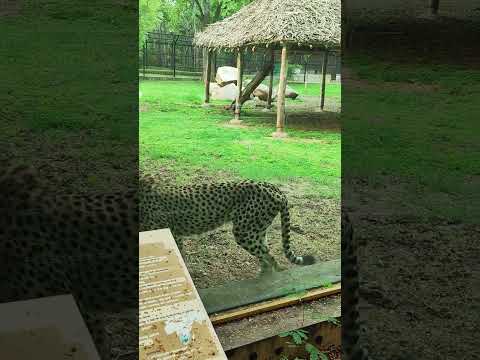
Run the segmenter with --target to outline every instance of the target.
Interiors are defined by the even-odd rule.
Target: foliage
[[[309,355],[309,360],[329,360],[327,355],[323,352],[313,345],[309,343],[306,343],[305,345],[305,349],[306,351]]]
[[[187,34],[191,34],[203,28],[210,23],[215,22],[236,12],[243,6],[253,0],[140,0],[139,5],[139,45],[142,49],[147,33],[161,27],[163,30]]]
[[[295,345],[299,346],[300,345],[304,345],[305,351],[309,356],[309,360],[329,360],[326,354],[318,349],[317,347],[305,341],[308,339],[308,332],[304,330],[300,329],[290,331],[286,332],[279,335],[281,337],[291,337]],[[281,360],[288,360],[287,356],[283,356]],[[301,360],[303,359],[296,358],[293,360]]]
[[[293,341],[296,345],[301,345],[304,341],[304,340],[308,339],[308,332],[306,331],[301,329],[297,329],[279,334],[279,337],[291,337]]]
[[[165,20],[170,12],[170,8],[171,6],[169,0],[139,0],[139,47],[142,48],[147,34],[148,32],[152,31],[159,26],[161,22]]]
[[[251,0],[220,0],[222,9],[221,14],[222,18],[226,17],[236,12],[241,8],[246,5],[253,1]]]
[[[287,71],[287,78],[291,78],[293,74],[297,73],[302,72],[303,68],[304,69],[303,65],[295,64],[288,64]]]

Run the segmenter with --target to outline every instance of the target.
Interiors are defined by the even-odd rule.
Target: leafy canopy
[[[142,47],[147,33],[156,29],[161,28],[162,30],[181,33],[193,33],[204,28],[208,24],[218,21],[236,12],[242,7],[253,0],[140,0],[139,7],[139,41],[140,47]]]

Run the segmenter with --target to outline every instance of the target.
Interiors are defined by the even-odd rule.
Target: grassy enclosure
[[[480,110],[478,99],[480,91],[480,72],[476,69],[452,65],[446,65],[401,63],[392,65],[368,55],[349,58],[350,67],[356,71],[351,74],[347,86],[348,108],[343,111],[343,124],[347,129],[342,144],[343,152],[349,156],[349,178],[365,179],[375,188],[375,183],[384,184],[386,176],[391,186],[385,193],[385,207],[391,199],[402,204],[407,213],[409,207],[421,209],[424,222],[446,217],[457,222],[473,222],[480,216],[477,205],[480,168],[478,160],[480,153],[478,138],[479,129],[478,114]],[[367,151],[368,157],[361,156]]]
[[[5,145],[0,153],[0,162],[9,164],[13,160],[17,162],[31,163],[39,173],[42,181],[56,191],[82,192],[122,190],[129,184],[136,182],[138,132],[134,99],[137,88],[135,81],[136,61],[135,57],[121,64],[111,62],[128,52],[135,53],[136,44],[125,45],[125,38],[136,35],[136,29],[119,25],[129,22],[136,24],[137,15],[134,7],[120,7],[107,0],[96,3],[95,9],[91,4],[77,3],[75,7],[54,0],[45,5],[35,1],[22,1],[18,15],[2,17],[0,28],[2,38],[0,71],[2,89],[0,97],[3,105],[0,111],[0,142]]]
[[[291,137],[284,140],[276,140],[270,136],[275,127],[275,111],[266,113],[256,108],[252,101],[246,103],[242,111],[243,125],[234,127],[227,124],[233,114],[223,108],[229,101],[214,101],[210,108],[202,108],[203,84],[199,82],[173,81],[142,81],[140,87],[140,169],[147,173],[161,173],[165,181],[182,184],[219,180],[248,179],[267,181],[278,184],[287,194],[291,208],[293,249],[300,254],[313,254],[320,260],[332,260],[340,257],[339,231],[340,225],[340,146],[341,142],[338,112],[329,111],[314,113],[319,101],[320,84],[311,84],[305,89],[303,84],[289,85],[300,93],[299,99],[287,101],[287,130]],[[202,288],[221,284],[229,281],[255,277],[259,269],[258,260],[236,245],[228,225],[215,231],[185,241],[187,264],[198,287]],[[274,256],[282,266],[291,266],[283,254],[280,242],[280,222],[277,218],[267,235]],[[331,83],[327,87],[327,107],[338,109],[340,101],[340,84]]]

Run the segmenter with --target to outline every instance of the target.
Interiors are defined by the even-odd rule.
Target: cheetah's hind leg
[[[237,243],[246,250],[252,255],[256,257],[260,260],[261,267],[260,276],[272,274],[273,271],[279,271],[283,270],[269,252],[265,239],[265,230],[259,233],[255,233],[249,232],[245,233],[240,231],[234,224],[233,231],[234,236]]]

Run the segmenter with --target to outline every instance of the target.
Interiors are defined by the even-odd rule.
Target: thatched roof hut
[[[211,66],[210,55],[212,51],[221,50],[235,50],[237,54],[237,80],[238,92],[235,104],[235,118],[230,122],[236,124],[241,123],[240,116],[240,111],[243,101],[265,77],[270,72],[270,87],[268,104],[271,103],[274,49],[281,49],[281,59],[280,80],[277,97],[277,131],[271,135],[278,137],[285,137],[285,102],[286,78],[288,62],[287,55],[290,49],[325,49],[322,69],[323,77],[321,99],[321,107],[323,111],[325,91],[325,77],[328,50],[339,48],[341,43],[341,0],[254,0],[254,1],[226,19],[210,25],[203,31],[196,34],[194,41],[195,45],[208,49],[208,58],[205,65],[205,105],[209,104],[209,94]],[[242,52],[244,48],[267,47],[272,49],[270,67],[258,72],[253,81],[242,92],[243,57]]]
[[[196,34],[194,42],[198,46],[214,49],[233,49],[247,47],[287,44],[300,47],[336,48],[340,46],[341,36],[341,0],[256,0],[228,18],[210,25],[203,31]]]

